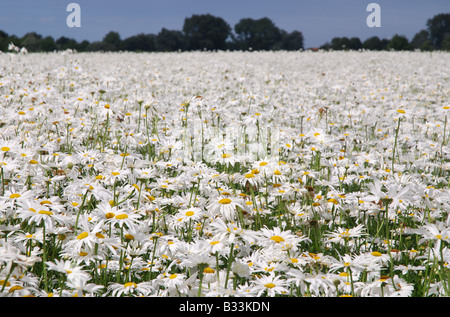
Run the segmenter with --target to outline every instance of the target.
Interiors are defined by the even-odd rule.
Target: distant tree
[[[427,21],[428,32],[429,32],[431,42],[436,49],[442,49],[442,44],[444,40],[450,33],[450,13],[442,13],[435,16]]]
[[[102,41],[103,43],[103,49],[101,50],[108,51],[116,51],[120,49],[121,42],[121,38],[118,32],[112,31],[111,31],[105,35]]]
[[[274,23],[273,21],[268,18],[264,18],[257,20],[255,31],[256,31],[256,39],[255,37],[256,44],[256,49],[269,50],[273,48],[276,44],[282,40],[281,31]]]
[[[333,37],[330,43],[330,49],[335,50],[341,50],[345,47],[343,47],[343,42],[341,38],[339,37]]]
[[[56,44],[58,49],[60,50],[64,49],[64,48],[70,41],[70,39],[64,36],[62,36],[56,40],[55,43]]]
[[[387,46],[387,49],[392,50],[399,51],[410,50],[411,48],[410,44],[407,38],[404,36],[396,34],[392,37]]]
[[[93,52],[106,51],[110,48],[106,47],[105,43],[101,41],[92,41],[94,42],[90,42],[88,46],[86,47],[85,51],[89,52]]]
[[[388,45],[390,41],[390,39],[384,38],[382,39],[381,40],[382,50],[386,50]]]
[[[36,33],[37,32],[29,32],[24,35],[21,39],[21,46],[25,47],[29,52],[35,52],[39,51],[40,47],[40,42],[42,37],[41,35]]]
[[[355,37],[350,38],[346,37],[336,37],[332,39],[331,43],[326,43],[325,45],[321,46],[322,49],[343,50],[358,50],[362,48],[363,48],[363,44],[359,38]]]
[[[431,40],[429,40],[424,43],[423,44],[420,48],[421,51],[433,51],[435,49],[433,45],[432,44]],[[441,45],[444,45],[444,41],[443,44]]]
[[[144,51],[142,52],[151,51],[155,51],[155,40],[156,36],[153,34],[148,34],[140,33],[140,34],[133,36],[131,36],[125,39],[121,42],[120,47],[121,50],[130,51]]]
[[[299,50],[304,48],[304,39],[303,34],[299,31],[295,31],[288,33],[287,32],[283,30],[282,32],[281,49],[290,51],[295,50]]]
[[[441,44],[441,49],[446,51],[450,51],[450,34],[447,34],[444,38]]]
[[[48,36],[42,39],[41,40],[39,44],[39,49],[40,51],[49,52],[53,51],[57,49],[57,46],[54,40],[51,36]]]
[[[187,49],[192,50],[201,50],[205,49],[210,50],[222,50],[227,48],[226,40],[229,38],[231,31],[230,27],[222,18],[214,16],[210,14],[205,14],[201,15],[193,15],[189,18],[184,19],[183,31],[187,44]]]
[[[234,35],[234,40],[239,48],[244,50],[248,50],[251,45],[254,38],[255,37],[254,32],[254,28],[255,20],[250,18],[242,18],[234,27],[234,31],[236,35],[235,37]]]
[[[86,40],[83,40],[78,46],[77,44],[77,49],[79,52],[83,52],[86,51],[87,47],[89,46],[90,42]]]
[[[9,35],[5,32],[1,30],[0,31],[0,51],[6,52],[8,48],[9,43],[8,42]]]
[[[335,37],[331,40],[330,47],[333,50],[342,50],[349,49],[349,45],[350,41],[349,38],[345,37]]]
[[[384,45],[382,41],[379,37],[375,36],[374,36],[367,39],[363,42],[363,48],[369,50],[382,50],[384,49]]]
[[[157,35],[155,41],[156,50],[161,51],[169,51],[186,50],[186,40],[183,33],[180,31],[164,29],[163,27]]]
[[[63,36],[59,38],[55,41],[55,42],[57,49],[58,50],[77,49],[78,47],[78,42],[74,39]]]
[[[331,48],[331,44],[328,42],[325,43],[319,47],[319,49],[328,50],[332,49]]]
[[[351,37],[353,38],[350,38],[347,45],[349,50],[358,50],[363,48],[363,45],[360,39],[356,37]]]
[[[10,35],[7,40],[9,46],[9,43],[13,43],[15,45],[19,47],[21,46],[21,39],[16,36],[17,35]]]
[[[428,30],[423,29],[414,35],[414,36],[410,43],[412,49],[416,49],[427,50],[430,50],[426,48],[433,48],[433,46],[430,39]]]
[[[242,19],[235,25],[234,30],[236,34],[236,39],[241,49],[245,50],[249,49],[258,50],[270,50],[279,46],[282,39],[282,31],[268,18],[267,17],[256,20],[249,18]]]

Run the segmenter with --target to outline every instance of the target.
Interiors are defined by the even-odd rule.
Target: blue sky
[[[62,36],[74,38],[78,41],[86,40],[91,41],[101,40],[108,31],[117,31],[124,38],[141,33],[157,33],[164,27],[168,29],[181,30],[185,18],[195,14],[203,14],[208,13],[222,18],[232,27],[242,18],[256,18],[269,17],[278,27],[287,31],[299,30],[303,33],[306,47],[320,46],[337,36],[358,37],[362,40],[375,35],[381,38],[390,38],[395,34],[404,35],[410,39],[420,30],[426,28],[427,20],[440,13],[450,13],[450,0],[286,0],[221,0],[166,0],[162,1],[142,0],[0,0],[0,29],[11,35],[23,36],[27,32],[34,31],[44,36],[50,35],[56,39]],[[66,6],[73,1],[81,6],[81,28],[69,28],[66,24],[67,16],[71,13],[66,11]],[[381,28],[369,28],[366,23],[367,16],[371,13],[366,11],[367,5],[374,2],[381,6]]]

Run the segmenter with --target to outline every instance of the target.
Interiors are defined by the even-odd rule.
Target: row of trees
[[[404,36],[396,34],[390,39],[381,39],[375,35],[362,42],[356,37],[351,38],[343,37],[335,37],[329,42],[321,46],[322,49],[343,50],[356,50],[360,49],[379,50],[410,50],[419,49],[424,51],[439,50],[445,50],[450,51],[450,14],[438,14],[427,21],[427,28],[421,30],[415,34],[411,41],[410,41]]]
[[[268,18],[255,19],[249,18],[241,19],[233,28],[221,18],[208,14],[194,15],[185,19],[182,30],[169,30],[163,27],[158,34],[147,34],[143,33],[122,39],[118,32],[112,31],[105,35],[102,41],[90,42],[86,40],[81,42],[63,36],[55,40],[51,36],[43,37],[35,32],[26,33],[22,38],[0,31],[0,51],[7,51],[9,43],[25,48],[31,52],[73,49],[80,51],[149,51],[208,50],[296,50],[303,49],[304,41],[303,34],[299,31],[288,32],[279,28]],[[405,36],[395,35],[390,39],[381,39],[375,35],[362,42],[359,38],[336,37],[319,48],[337,50],[356,50],[360,49],[379,50],[409,50],[413,49],[430,50],[450,50],[450,13],[435,16],[427,21],[427,28],[419,31],[410,42]]]
[[[425,51],[430,51],[435,49],[430,40],[425,40],[421,37],[423,33],[418,33],[411,42],[404,36],[396,34],[390,39],[385,38],[381,39],[377,36],[370,37],[363,42],[358,38],[354,37],[350,38],[344,37],[335,37],[329,42],[319,47],[322,49],[331,50],[356,50],[363,49],[380,51],[381,50],[392,50],[401,51],[417,49]],[[442,49],[450,50],[449,46],[445,44]]]
[[[51,36],[43,37],[35,32],[30,32],[19,38],[0,31],[0,50],[6,51],[10,42],[19,47],[25,47],[29,52],[75,49],[79,51],[162,51],[195,50],[283,50],[296,50],[303,49],[303,34],[299,31],[288,32],[277,27],[271,19],[267,18],[256,19],[246,18],[242,19],[234,26],[234,30],[222,18],[207,14],[195,15],[185,19],[182,31],[163,28],[158,34],[150,34],[142,33],[122,39],[119,33],[114,31],[107,33],[101,41],[89,42],[85,40],[81,42],[63,36],[55,40]]]

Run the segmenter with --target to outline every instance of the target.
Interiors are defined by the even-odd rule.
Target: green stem
[[[43,275],[45,286],[45,291],[48,292],[48,281],[46,265],[47,258],[46,241],[46,236],[45,223],[44,221],[43,230],[43,270]]]
[[[117,204],[116,190],[116,186],[117,180],[114,180],[113,189],[113,206],[116,206]]]
[[[138,123],[137,131],[139,134],[140,130],[141,116],[141,111],[143,100],[139,100],[138,102],[139,106],[139,110]]]
[[[446,134],[447,118],[447,116],[445,116],[444,124],[444,128],[443,137],[442,145],[443,146],[447,145],[445,144]],[[442,153],[442,148],[441,146],[441,151]]]
[[[78,227],[78,223],[79,217],[82,212],[82,210],[83,210],[87,195],[89,191],[89,189],[87,189],[85,194],[84,194],[82,203],[78,211],[75,225],[75,229],[79,228]]]
[[[152,256],[150,266],[149,275],[151,281],[152,278],[152,272],[155,256],[156,249],[158,237],[157,236],[153,236],[154,241],[154,245],[152,253]]]
[[[141,191],[142,191],[143,182],[141,181],[140,183],[138,196],[137,205],[136,209],[139,210],[140,204]]]
[[[394,145],[393,149],[392,164],[392,169],[391,167],[392,173],[394,173],[394,169],[395,155],[397,144],[398,135],[401,121],[401,117],[399,117],[398,120],[398,125],[395,134]]]
[[[4,174],[3,167],[0,167],[1,173],[2,189],[2,196],[4,196],[5,190]]]
[[[227,287],[228,283],[229,275],[231,268],[231,266],[233,259],[234,243],[232,243],[230,247],[230,252],[228,260],[226,276],[225,285],[225,290]]]
[[[201,297],[202,286],[203,278],[203,273],[204,265],[200,264],[198,267],[199,279],[199,287],[197,296],[200,297]]]
[[[352,275],[352,271],[351,271],[350,267],[347,267],[347,272],[349,275],[351,286],[351,295],[354,296],[354,284]]]
[[[123,154],[123,158],[122,160],[120,169],[123,169],[124,162],[127,154],[128,144],[126,144],[124,153]]]
[[[11,266],[10,270],[5,279],[3,282],[2,288],[0,292],[0,293],[4,293],[3,292],[7,284],[8,280],[12,273],[16,265],[17,264],[13,262]]]

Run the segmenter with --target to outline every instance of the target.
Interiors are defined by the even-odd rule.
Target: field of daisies
[[[66,297],[70,296],[235,297],[335,297],[340,296],[371,297],[386,296],[437,297],[450,296],[450,121],[450,53],[438,52],[190,52],[164,53],[79,53],[69,52],[27,54],[23,51],[0,54],[0,295],[4,297],[41,296]]]

